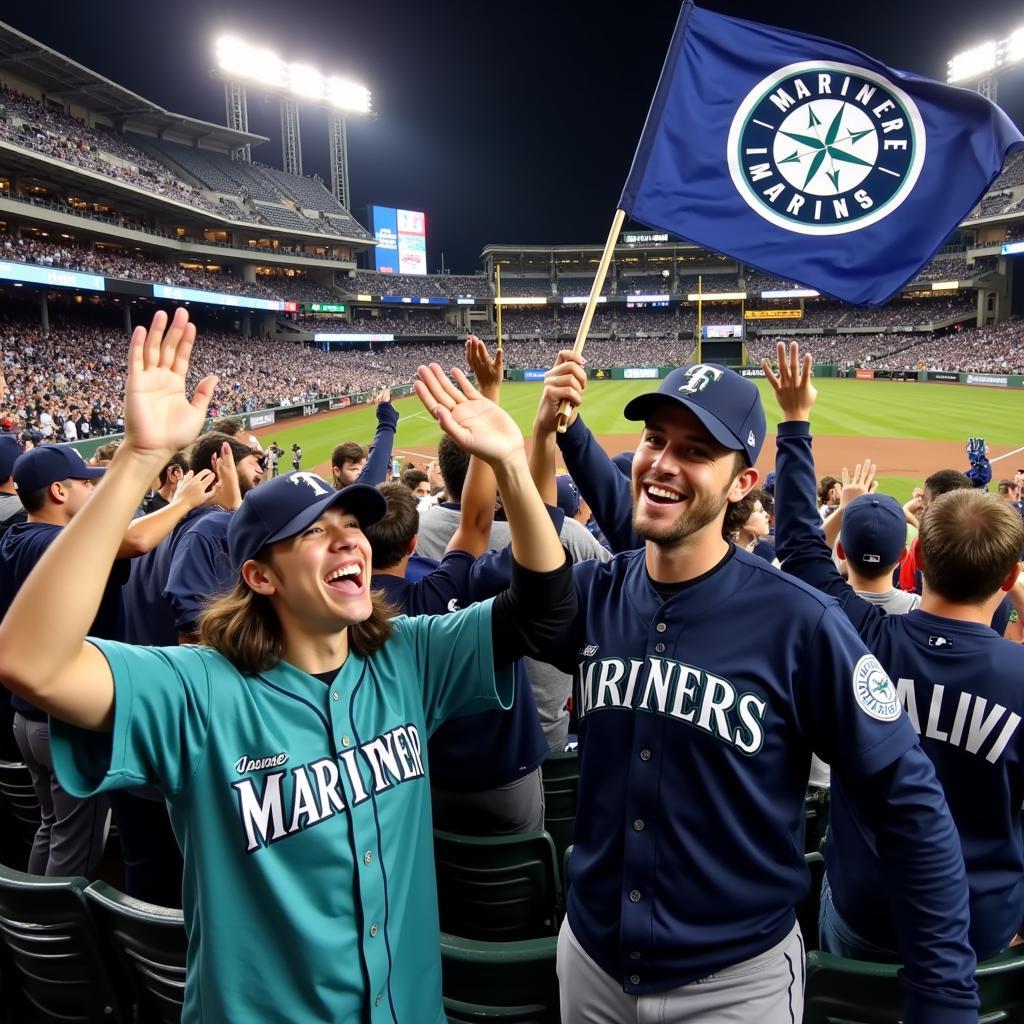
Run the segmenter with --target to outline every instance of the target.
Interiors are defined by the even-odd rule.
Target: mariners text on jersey
[[[425,776],[417,727],[410,723],[393,729],[358,747],[338,752],[337,756],[323,758],[282,771],[267,772],[260,785],[252,776],[230,784],[236,793],[247,853],[253,853],[269,845],[330,818],[368,799],[371,793],[378,794],[404,782]],[[364,780],[358,766],[360,757],[372,774]],[[348,803],[341,770],[339,761],[348,785]],[[281,764],[284,754],[267,760]]]
[[[756,754],[764,743],[763,721],[768,702],[751,692],[741,693],[727,680],[697,667],[671,659],[651,656],[643,660],[609,658],[579,663],[578,670],[582,700],[581,717],[602,709],[621,708],[666,715],[709,733],[745,754]]]

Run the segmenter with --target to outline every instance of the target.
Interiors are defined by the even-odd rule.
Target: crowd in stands
[[[417,275],[381,273],[370,271],[358,271],[350,277],[339,279],[339,285],[345,293],[354,296],[358,294],[405,296],[412,297],[445,297],[449,298],[472,297],[486,298],[492,296],[492,287],[484,275]]]
[[[957,316],[970,316],[976,312],[976,301],[970,292],[963,296],[955,294],[945,298],[931,298],[919,300],[897,300],[889,305],[873,309],[849,307],[841,322],[841,327],[889,327],[922,325],[939,322]]]
[[[1024,374],[1024,320],[1010,319],[1002,322],[971,330],[949,333],[937,338],[922,341],[911,348],[891,354],[872,363],[872,367],[888,369],[920,369],[1007,374]]]
[[[623,274],[619,279],[617,292],[622,295],[641,294],[669,294],[672,286],[672,277],[659,274],[651,275],[627,275]]]
[[[801,351],[811,354],[815,363],[842,366],[862,364],[876,365],[875,357],[914,345],[914,336],[883,334],[842,334],[838,335],[804,336],[799,338]],[[746,338],[747,355],[757,364],[763,357],[775,361],[780,336],[776,334]]]
[[[407,318],[382,316],[361,318],[351,320],[329,317],[299,317],[289,318],[289,323],[301,326],[306,332],[317,333],[388,334],[418,336],[453,336],[461,330],[446,319],[442,312],[416,311]]]
[[[518,278],[502,275],[500,284],[502,296],[549,296],[553,294],[550,280],[546,277]]]
[[[564,296],[589,296],[595,279],[591,276],[566,276],[559,277],[556,284],[557,294]],[[601,294],[606,295],[611,294],[614,282],[615,281],[609,274],[602,283]]]
[[[3,259],[98,274],[103,276],[201,289],[262,298],[309,302],[319,301],[330,302],[339,299],[336,293],[300,276],[261,274],[251,283],[224,270],[212,271],[185,267],[136,252],[130,253],[105,246],[94,246],[67,240],[56,243],[27,236],[0,236],[0,255]]]

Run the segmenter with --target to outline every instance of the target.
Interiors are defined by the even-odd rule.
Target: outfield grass
[[[820,395],[814,415],[814,430],[817,435],[889,437],[965,442],[968,437],[981,434],[991,445],[1024,446],[1024,391],[932,384],[823,378],[815,383]],[[265,444],[274,439],[287,451],[296,440],[304,450],[303,466],[309,468],[329,460],[333,446],[348,439],[368,444],[376,427],[374,408],[365,406],[311,422],[296,419],[260,432]],[[638,425],[623,418],[622,409],[630,398],[651,389],[654,381],[591,381],[586,393],[583,414],[589,427],[597,434],[638,434]],[[395,446],[397,450],[436,446],[441,431],[414,397],[395,401],[401,416]],[[539,383],[510,383],[503,386],[502,404],[528,436],[541,389]],[[883,479],[883,489],[905,501],[919,481],[901,476]],[[772,432],[778,409],[767,382],[758,380]],[[290,469],[290,453],[281,459],[283,469]]]

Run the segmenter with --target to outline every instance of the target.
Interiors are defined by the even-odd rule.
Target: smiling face
[[[655,409],[648,420],[632,464],[633,528],[641,536],[659,546],[670,547],[679,545],[702,531],[712,530],[720,536],[725,507],[729,501],[739,500],[756,482],[756,474],[751,469],[739,474],[738,454],[715,441],[696,416],[686,408],[667,401]]]
[[[268,595],[281,621],[285,634],[299,632],[310,636],[336,632],[370,617],[372,610],[370,591],[371,548],[354,515],[337,506],[329,509],[308,528],[296,536],[271,545],[267,556],[247,562],[242,572],[252,589]]]

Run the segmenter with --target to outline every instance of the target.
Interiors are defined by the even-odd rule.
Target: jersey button
[[[637,986],[640,982],[640,978],[638,974],[634,974],[630,976],[630,983]]]
[[[341,741],[343,747],[348,748],[351,744],[351,739],[347,736],[343,736]]]
[[[336,702],[340,699],[339,697],[339,693],[335,690],[336,691],[332,691],[332,699]]]
[[[364,859],[364,864],[369,865],[372,860],[372,852],[368,851],[364,853],[363,861]]]
[[[640,959],[641,955],[640,951],[634,951],[630,953],[630,957],[632,960],[636,960]]]
[[[655,651],[658,653],[663,653],[665,650],[665,644],[660,642],[655,645]]]
[[[376,937],[378,932],[378,928],[377,924],[372,924],[369,930],[370,937]]]
[[[630,892],[629,897],[630,901],[634,903],[638,903],[641,899],[642,895],[639,890],[634,889]]]
[[[644,829],[645,825],[644,821],[641,819],[636,819],[633,823],[633,827],[635,831],[639,832]]]
[[[667,627],[666,623],[662,622],[657,623],[655,628],[659,633],[663,633],[666,631]]]
[[[651,750],[644,749],[640,751],[639,757],[643,761],[649,761],[651,757]]]
[[[379,1007],[382,1001],[382,994],[378,993],[375,999],[375,1007]]]

